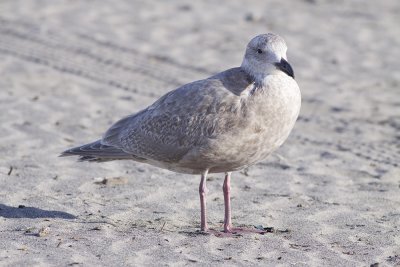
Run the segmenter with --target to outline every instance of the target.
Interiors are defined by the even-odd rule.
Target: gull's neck
[[[270,73],[266,72],[258,72],[253,69],[255,68],[253,68],[244,62],[243,62],[241,66],[241,67],[247,75],[251,77],[252,82],[254,83],[256,87],[263,87],[263,86],[265,82],[266,78]]]

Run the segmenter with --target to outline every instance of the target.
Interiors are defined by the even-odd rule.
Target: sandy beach
[[[400,2],[396,0],[374,1],[337,1],[315,0],[293,1],[193,1],[100,1],[2,0],[0,7],[0,266],[328,266],[400,266]],[[300,116],[288,140],[278,151],[264,161],[232,175],[232,193],[233,222],[236,226],[267,227],[271,232],[264,235],[250,234],[227,239],[200,233],[200,211],[198,193],[200,177],[172,172],[132,161],[120,161],[104,163],[77,163],[74,158],[58,158],[59,153],[68,148],[97,140],[112,123],[149,105],[169,91],[191,81],[205,78],[220,71],[240,65],[246,44],[254,35],[275,31],[287,41],[289,60],[293,66],[303,99]],[[222,229],[224,206],[222,190],[223,174],[211,174],[208,179],[208,219],[211,227]]]

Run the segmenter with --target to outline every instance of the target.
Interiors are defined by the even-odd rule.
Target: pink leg
[[[225,174],[225,178],[223,186],[224,200],[225,207],[224,228],[223,232],[216,230],[208,229],[206,215],[206,195],[207,191],[206,184],[206,177],[208,173],[207,169],[201,176],[201,181],[199,186],[199,190],[201,210],[201,231],[213,234],[218,237],[230,237],[239,236],[243,234],[250,233],[266,234],[266,231],[262,230],[255,229],[237,228],[232,227],[231,218],[230,193],[230,182],[231,172],[228,172]]]
[[[225,233],[229,233],[232,232],[231,212],[230,199],[230,182],[231,172],[227,172],[225,175],[225,179],[223,184],[224,202],[225,207],[224,226],[224,231]]]
[[[201,208],[201,231],[207,231],[208,227],[207,228],[206,211],[206,196],[207,192],[206,183],[206,177],[208,173],[208,170],[206,170],[201,176],[201,181],[199,187],[200,202]]]

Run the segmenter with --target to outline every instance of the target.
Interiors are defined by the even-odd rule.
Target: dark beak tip
[[[288,63],[283,57],[279,63],[275,63],[275,65],[277,68],[278,69],[285,73],[289,76],[293,78],[293,79],[295,78],[293,69],[289,63]]]

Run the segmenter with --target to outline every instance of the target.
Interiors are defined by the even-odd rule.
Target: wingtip
[[[59,157],[63,157],[72,156],[75,154],[72,154],[70,150],[67,150],[62,152],[57,156]]]

